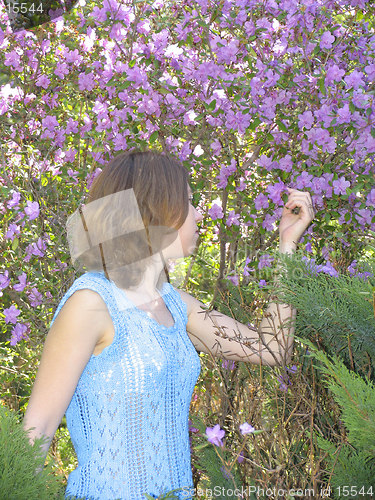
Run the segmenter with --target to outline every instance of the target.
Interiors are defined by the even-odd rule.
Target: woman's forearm
[[[294,339],[294,332],[295,328],[292,324],[296,316],[296,309],[286,304],[280,304],[270,301],[265,312],[261,323],[260,328],[264,342],[273,353],[280,365],[285,363],[286,365],[290,363],[293,349]],[[298,246],[294,243],[288,244],[281,242],[279,246],[279,252],[283,254],[287,253],[292,254]],[[291,323],[291,325],[283,328],[280,326],[286,322]]]

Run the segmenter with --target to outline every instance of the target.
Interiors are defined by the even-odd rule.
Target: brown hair
[[[76,241],[89,242],[88,249],[75,259],[88,270],[104,270],[107,277],[110,269],[111,278],[121,289],[139,285],[149,262],[146,258],[162,249],[162,243],[166,234],[173,233],[182,226],[188,214],[189,208],[188,193],[189,175],[187,169],[179,162],[171,156],[150,150],[145,152],[134,151],[122,153],[112,159],[94,181],[90,189],[85,211],[80,210],[83,224],[78,224],[74,237]],[[133,189],[140,215],[145,229],[141,230],[135,224],[136,214],[128,210],[124,218],[124,198],[109,195]],[[90,210],[90,204],[100,199],[100,209]],[[152,252],[151,252],[149,228],[156,229],[152,226],[159,226],[152,234]],[[107,237],[95,238],[96,233]],[[165,266],[163,267],[168,278],[168,273]],[[103,243],[95,244],[96,240]]]

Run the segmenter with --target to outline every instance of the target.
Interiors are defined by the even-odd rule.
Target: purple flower
[[[219,424],[217,424],[212,428],[206,428],[206,435],[208,439],[209,442],[217,446],[218,446],[222,447],[223,445],[222,439],[223,439],[225,435],[225,431],[220,429],[220,428]]]
[[[245,435],[251,433],[255,431],[255,428],[248,423],[246,421],[245,423],[240,425],[239,427],[242,435]]]
[[[292,158],[290,155],[286,155],[286,156],[280,159],[279,162],[280,169],[286,172],[290,172],[292,169],[293,165]]]
[[[357,261],[355,260],[354,259],[348,268],[348,270],[351,275],[355,274],[356,271]]]
[[[269,171],[272,169],[273,162],[271,158],[266,156],[267,155],[261,155],[256,162],[259,166],[264,168]]]
[[[5,236],[7,237],[5,238],[10,238],[13,242],[15,235],[16,234],[20,234],[20,226],[17,225],[12,223],[13,224],[10,224],[7,232]]]
[[[257,197],[254,202],[255,206],[256,209],[259,210],[262,208],[268,208],[269,204],[269,202],[267,196],[262,193],[260,193]]]
[[[220,205],[214,203],[210,209],[209,208],[208,213],[212,219],[213,220],[215,220],[219,218],[222,218],[224,214],[223,213],[221,206],[218,206]]]
[[[21,339],[27,339],[26,330],[27,332],[27,325],[19,323],[17,323],[14,328],[13,328],[11,333],[12,333],[10,340],[10,344],[11,346],[15,346]]]
[[[346,76],[344,80],[348,87],[349,88],[353,87],[355,91],[356,90],[358,89],[360,85],[364,85],[364,81],[363,81],[362,77],[364,77],[363,73],[359,72],[355,69],[351,74]]]
[[[235,368],[235,362],[227,359],[222,362],[222,368],[232,370],[236,369]]]
[[[284,380],[283,376],[281,376],[276,379],[278,380],[280,385],[279,386],[279,390],[283,391],[283,392],[287,393],[291,384],[291,383],[288,377],[287,380]]]
[[[245,452],[241,451],[237,459],[238,464],[239,463],[243,463],[244,461],[244,453]]]
[[[346,189],[351,186],[349,181],[346,181],[345,177],[342,177],[338,180],[333,181],[334,193],[337,195],[345,195],[346,193]]]
[[[0,297],[3,295],[1,291],[3,289],[9,286],[10,283],[9,272],[7,269],[4,274],[0,274]]]
[[[232,209],[229,213],[227,220],[226,225],[230,227],[233,224],[239,226],[240,224],[239,220],[237,219],[241,216],[239,214],[235,214],[235,211],[233,210]]]
[[[308,172],[304,171],[302,174],[297,177],[296,182],[296,188],[301,190],[307,187],[311,187],[311,181],[313,177],[310,173],[309,175]]]
[[[271,267],[271,263],[273,262],[274,258],[275,257],[272,257],[268,254],[264,254],[259,258],[258,269],[261,269],[265,267]]]
[[[54,72],[60,79],[64,79],[65,76],[69,74],[69,70],[67,64],[65,63],[58,63]]]
[[[50,83],[50,79],[48,79],[46,75],[40,75],[35,83],[36,86],[41,86],[45,89],[47,89]]]
[[[263,288],[263,287],[267,286],[267,282],[266,281],[262,279],[262,280],[259,281],[259,288]]]
[[[199,429],[198,429],[194,427],[193,428],[193,423],[191,419],[189,419],[189,432],[194,433],[198,433],[199,431]]]
[[[23,272],[22,275],[18,276],[19,282],[20,284],[13,285],[13,289],[17,291],[18,292],[22,292],[26,286],[27,282],[27,276],[25,272]]]
[[[334,43],[335,38],[329,31],[325,31],[327,32],[323,33],[320,43],[320,48],[323,49],[331,49],[332,47],[333,41]]]
[[[30,221],[36,219],[39,215],[39,206],[38,202],[35,202],[27,201],[27,206],[24,210],[24,211],[29,217],[29,219]]]
[[[338,277],[338,273],[329,261],[321,268],[321,272],[328,274],[333,277]]]
[[[352,115],[349,109],[349,105],[347,102],[344,106],[337,111],[337,124],[350,123],[352,116]]]
[[[226,466],[223,466],[219,469],[222,471],[223,475],[226,479],[230,480],[233,476],[225,467]]]
[[[10,306],[12,307],[3,310],[3,314],[5,315],[5,321],[7,324],[10,323],[16,323],[17,319],[16,319],[19,315],[21,312],[13,305]]]
[[[228,278],[234,286],[238,286],[239,282],[239,278],[237,274],[236,275],[230,276],[228,276]]]
[[[366,205],[369,206],[375,206],[375,188],[373,188],[367,196],[366,201]]]
[[[295,374],[297,371],[297,367],[296,365],[292,365],[289,369],[289,367],[285,367],[287,368],[285,369],[291,373]]]
[[[312,126],[314,122],[314,118],[312,113],[309,109],[308,111],[306,111],[302,114],[298,115],[299,120],[298,125],[300,129],[305,128],[310,129]]]
[[[34,287],[28,294],[28,296],[30,304],[33,308],[39,306],[41,303],[42,305],[42,294]]]
[[[281,200],[281,195],[284,191],[285,189],[285,185],[282,181],[273,185],[271,183],[267,188],[267,192],[268,192],[272,202],[278,205]]]
[[[335,81],[341,81],[343,77],[345,74],[345,70],[341,69],[336,65],[332,65],[327,71],[326,77],[327,83],[332,83]]]
[[[94,72],[92,72],[88,74],[82,73],[79,76],[79,89],[82,90],[86,90],[90,91],[94,88],[95,84],[93,73]]]
[[[21,196],[19,192],[16,191],[12,193],[12,199],[7,202],[8,209],[9,208],[15,207],[19,205],[19,203]]]

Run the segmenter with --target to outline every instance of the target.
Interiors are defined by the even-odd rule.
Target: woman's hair
[[[150,150],[145,152],[124,152],[113,158],[94,181],[89,191],[88,202],[79,212],[74,224],[74,233],[69,242],[71,249],[72,257],[90,271],[103,271],[120,287],[126,289],[140,284],[150,260],[149,256],[162,250],[166,235],[177,236],[177,231],[182,225],[187,217],[189,208],[188,193],[189,174],[185,167],[173,157]]]

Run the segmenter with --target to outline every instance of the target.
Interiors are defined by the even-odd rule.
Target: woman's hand
[[[297,189],[287,188],[289,192],[287,203],[284,206],[279,226],[279,232],[280,246],[296,247],[299,240],[315,216],[315,212],[313,206],[310,193],[296,190]],[[299,213],[297,214],[292,212],[295,207],[299,207]]]

